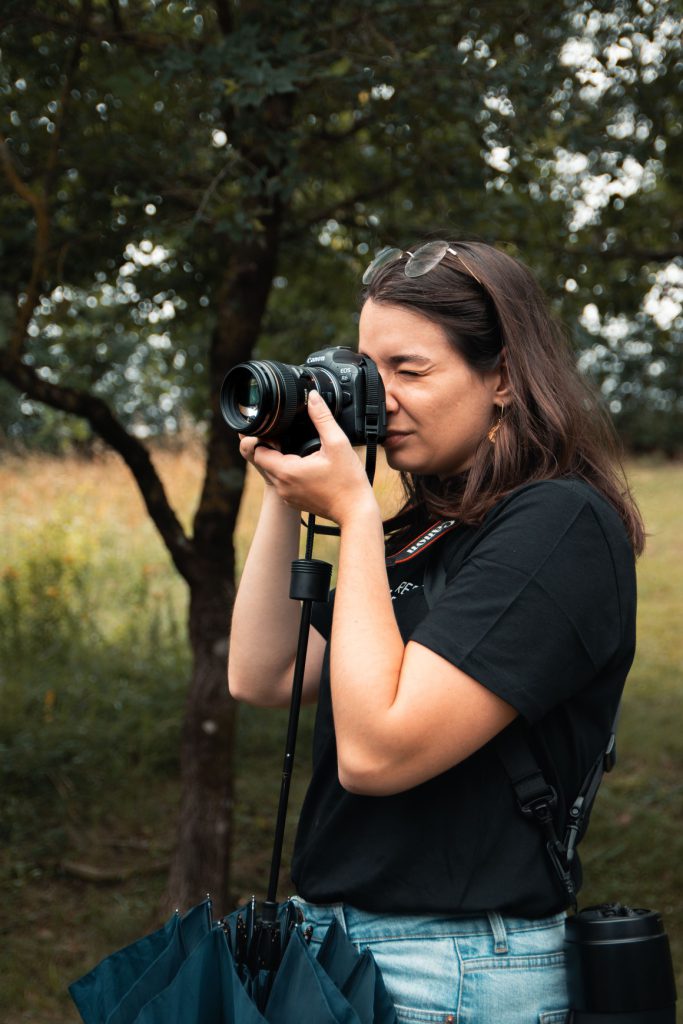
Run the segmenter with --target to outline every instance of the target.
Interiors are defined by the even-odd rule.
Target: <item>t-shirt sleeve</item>
[[[322,635],[325,640],[329,640],[331,633],[334,592],[334,591],[329,593],[328,602],[314,602],[311,614],[311,625]]]
[[[605,534],[605,526],[592,501],[569,489],[549,483],[536,485],[510,500],[488,528],[422,622],[414,630],[410,639],[436,652],[512,705],[525,718],[532,722],[591,682],[620,647],[622,630],[619,592],[612,547]]]

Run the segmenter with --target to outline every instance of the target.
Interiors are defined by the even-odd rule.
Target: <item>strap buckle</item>
[[[380,409],[378,405],[373,403],[366,406],[365,411],[365,427],[366,439],[370,442],[376,441],[379,435],[380,425]]]
[[[518,799],[519,806],[523,814],[527,817],[533,817],[544,824],[549,821],[552,822],[552,812],[556,808],[558,800],[556,790],[551,786],[547,784],[545,790],[532,796],[528,799]]]
[[[555,789],[547,783],[544,792],[537,793],[525,800],[519,799],[519,805],[522,812],[526,817],[533,818],[537,821],[543,830],[548,846],[562,851],[562,846],[558,838],[553,817],[553,811],[557,805],[557,794]]]
[[[573,855],[573,842],[571,854],[559,839],[556,831],[552,813],[557,804],[557,793],[554,788],[546,783],[546,790],[519,804],[523,814],[528,817],[533,817],[538,821],[545,834],[547,852],[563,887],[573,906],[576,907],[576,890],[571,872],[571,862]]]

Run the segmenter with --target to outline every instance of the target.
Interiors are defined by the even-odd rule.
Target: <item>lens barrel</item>
[[[224,379],[220,394],[220,404],[223,417],[231,428],[243,434],[259,436],[269,433],[282,433],[289,427],[299,407],[304,405],[304,398],[300,372],[296,367],[274,361],[263,360],[240,363],[231,369]]]
[[[572,1009],[569,1019],[574,1024],[675,1024],[676,991],[669,943],[660,914],[652,910],[627,908],[617,903],[585,909],[567,920],[565,930],[569,986]]]

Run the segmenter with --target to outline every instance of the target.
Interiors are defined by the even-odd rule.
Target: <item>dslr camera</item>
[[[383,384],[375,362],[347,347],[336,346],[322,349],[309,355],[303,365],[291,365],[271,360],[262,360],[239,363],[228,372],[221,387],[220,406],[223,417],[230,427],[241,434],[278,440],[283,452],[304,456],[320,449],[320,440],[306,410],[309,394],[315,390],[322,396],[343,431],[354,446],[383,442],[386,435],[386,408]]]

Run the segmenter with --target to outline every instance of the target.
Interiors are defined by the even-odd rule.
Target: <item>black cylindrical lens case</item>
[[[660,914],[655,911],[625,907],[619,904],[606,904],[601,906],[587,908],[567,920],[565,928],[565,947],[567,956],[570,1003],[573,1011],[569,1019],[575,1024],[675,1024],[676,991],[669,943]]]

